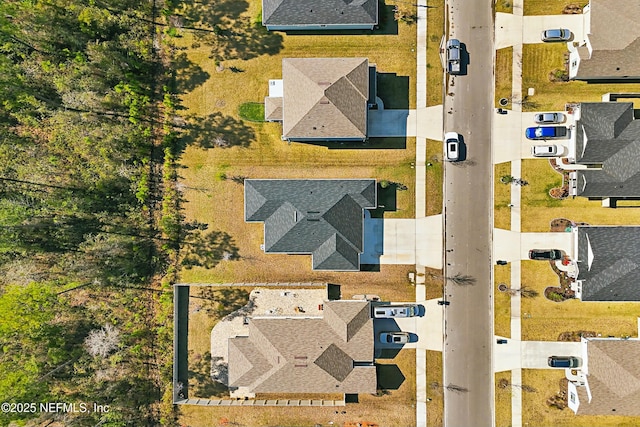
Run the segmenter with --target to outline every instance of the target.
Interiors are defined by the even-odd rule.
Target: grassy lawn
[[[522,340],[556,341],[562,332],[585,330],[595,332],[603,337],[612,336],[619,337],[628,336],[637,337],[637,331],[638,303],[596,302],[582,302],[576,299],[558,303],[551,301],[544,297],[544,289],[549,286],[558,286],[558,278],[547,262],[539,261],[522,261],[522,284],[538,292],[539,296],[532,298],[522,298],[521,302],[522,322]]]
[[[510,264],[503,266],[494,266],[494,279],[495,283],[494,296],[494,334],[500,336],[511,338],[511,314],[510,310],[511,304],[511,297],[508,292],[502,292],[498,290],[499,283],[503,283],[510,287],[511,281],[511,267]]]
[[[605,416],[577,416],[568,408],[561,410],[551,407],[546,404],[547,399],[555,395],[560,391],[560,381],[564,376],[564,370],[560,369],[554,370],[550,369],[538,370],[522,369],[523,385],[528,385],[534,388],[536,392],[523,392],[522,422],[524,426],[551,427],[591,427],[638,426],[638,417],[613,416],[609,415]]]
[[[513,47],[508,47],[506,48],[498,49],[496,52],[495,75],[495,106],[499,107],[498,101],[502,98],[510,99],[512,95],[512,80],[513,58]],[[499,0],[499,4],[507,0]]]
[[[511,209],[508,205],[511,203],[511,196],[510,192],[511,188],[511,184],[504,184],[500,182],[500,178],[505,175],[510,175],[511,171],[511,162],[505,162],[494,166],[494,177],[495,181],[494,186],[494,227],[509,230],[511,229]]]
[[[443,203],[443,165],[442,160],[443,142],[428,139],[426,149],[428,162],[432,165],[426,167],[426,216],[433,215],[442,213]]]
[[[381,396],[367,395],[358,395],[359,403],[340,408],[324,407],[293,407],[284,409],[280,407],[214,407],[180,406],[180,422],[191,427],[209,427],[221,425],[226,420],[226,425],[247,426],[269,425],[288,426],[312,426],[317,424],[324,425],[342,425],[347,422],[374,422],[382,426],[394,426],[403,427],[415,424],[415,350],[409,349],[403,349],[393,360],[379,360],[377,363],[397,365],[405,379],[397,390],[390,390]]]
[[[427,427],[443,427],[443,422],[444,401],[442,388],[433,388],[428,386],[434,383],[443,384],[442,359],[442,352],[434,351],[426,351],[426,363],[427,367],[426,371],[427,379],[427,397],[433,400],[427,402]]]
[[[240,105],[239,109],[238,114],[241,119],[256,122],[264,122],[264,117],[265,111],[263,103],[252,102],[248,102]]]
[[[617,209],[603,208],[600,201],[591,201],[583,197],[569,198],[565,200],[557,200],[550,197],[548,191],[552,188],[560,186],[562,181],[561,175],[552,169],[548,161],[535,159],[528,159],[522,161],[522,178],[530,183],[522,188],[522,232],[544,232],[549,230],[551,220],[558,218],[565,218],[578,222],[585,222],[592,225],[618,225],[639,224],[638,212],[633,209]]]
[[[586,0],[581,2],[566,0],[524,0],[524,15],[547,15],[562,14],[564,7],[570,4],[575,4],[584,5],[588,3]]]
[[[442,298],[444,290],[444,280],[442,276],[443,271],[429,268],[426,268],[425,282],[426,292],[425,299],[430,300],[428,299]]]
[[[497,12],[508,13],[512,13],[513,11],[513,1],[511,0],[497,0],[495,3],[495,11]]]
[[[510,427],[512,424],[512,403],[511,401],[512,395],[511,391],[513,386],[503,387],[499,387],[499,382],[501,379],[505,379],[511,384],[511,371],[506,371],[495,373],[495,407],[496,427]]]
[[[522,88],[523,94],[527,93],[528,88],[535,88],[535,95],[527,98],[528,102],[523,105],[523,111],[548,110],[563,110],[566,103],[573,102],[600,102],[603,94],[611,92],[626,93],[640,92],[640,84],[590,84],[578,81],[566,82],[551,82],[548,75],[555,70],[565,70],[565,64],[564,54],[569,52],[565,43],[547,43],[545,44],[523,44],[523,84]],[[639,108],[639,104],[635,102],[635,108]],[[539,3],[550,3],[542,0]]]
[[[429,5],[435,8],[427,10],[427,106],[439,105],[442,104],[443,88],[443,69],[440,57],[440,43],[444,33],[444,0],[430,0]]]

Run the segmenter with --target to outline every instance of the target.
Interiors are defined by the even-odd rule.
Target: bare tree
[[[117,349],[120,343],[120,331],[111,324],[106,324],[103,328],[94,330],[89,333],[84,342],[86,350],[91,356],[95,357],[99,356],[104,358],[105,357],[114,350]]]
[[[213,140],[213,143],[215,147],[219,147],[221,148],[228,147],[229,145],[229,143],[223,136],[219,135],[220,136],[216,136]]]

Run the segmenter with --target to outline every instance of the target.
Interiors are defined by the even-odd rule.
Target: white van
[[[409,317],[413,317],[418,315],[418,305],[405,305],[403,306],[374,306],[373,312],[374,318],[392,318]]]

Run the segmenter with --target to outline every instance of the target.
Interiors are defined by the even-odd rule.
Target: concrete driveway
[[[416,115],[415,110],[392,109],[394,110],[369,110],[368,115],[368,137],[411,137],[415,136],[416,124]]]
[[[497,13],[495,21],[495,48],[498,49],[511,46],[521,43],[529,44],[538,43],[543,43],[541,40],[541,31],[553,28],[566,28],[572,31],[573,37],[572,41],[579,41],[584,40],[584,18],[582,14],[572,15],[517,16],[519,15],[503,13]]]
[[[524,44],[533,43],[541,43],[541,32],[547,29],[560,28],[570,29],[573,35],[572,41],[580,41],[584,40],[584,18],[582,14],[575,15],[555,15],[533,16],[525,16],[523,19],[523,37],[522,41]]]
[[[376,348],[414,348],[438,351],[442,351],[443,347],[443,306],[438,305],[438,299],[434,299],[418,302],[392,302],[391,305],[417,304],[421,306],[421,310],[424,310],[424,315],[407,318],[385,319],[374,319],[374,331],[376,342],[375,344]],[[383,344],[378,342],[378,334],[385,331],[403,331],[408,332],[418,339],[417,342],[411,342],[402,346],[396,345]]]
[[[522,368],[531,369],[558,369],[548,367],[547,357],[551,356],[572,356],[581,357],[581,342],[575,342],[533,341],[522,341],[507,339],[507,344],[497,344],[497,340],[494,340],[494,371],[499,372]]]
[[[573,234],[566,232],[530,233],[522,233],[500,229],[494,229],[494,260],[505,260],[509,262],[517,260],[527,260],[529,249],[559,249],[565,251],[569,256],[573,257]],[[515,252],[514,248],[521,248]]]
[[[538,126],[534,121],[534,115],[539,112],[527,112],[523,113],[509,110],[507,114],[502,115],[496,114],[492,123],[493,127],[494,142],[493,149],[493,160],[494,164],[502,163],[525,158],[533,158],[530,148],[534,145],[558,145],[560,149],[560,156],[568,154],[570,139],[546,140],[530,140],[525,137],[525,128]],[[571,127],[574,123],[574,117],[563,111],[559,111],[567,116],[566,122],[555,125],[544,125],[547,126],[564,126]],[[571,136],[571,130],[568,135]]]
[[[360,260],[362,264],[397,264],[406,265],[415,264],[416,238],[415,227],[415,219],[393,219],[365,218],[364,228],[365,230],[365,252],[361,255]]]

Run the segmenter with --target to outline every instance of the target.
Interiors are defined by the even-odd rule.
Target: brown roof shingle
[[[592,397],[590,404],[585,393],[579,393],[580,403],[577,415],[617,415],[640,416],[640,341],[633,339],[626,340],[612,339],[589,339],[587,344],[588,383]]]
[[[306,139],[310,138],[323,139],[341,138],[350,139],[365,139],[367,134],[367,123],[369,66],[367,58],[285,58],[282,65],[283,87],[283,136],[288,139]]]
[[[640,2],[636,0],[590,0],[590,32],[588,36],[592,49],[591,55],[586,47],[578,50],[581,59],[576,78],[580,79],[640,76],[640,14]]]
[[[253,393],[375,393],[377,385],[375,367],[373,363],[373,322],[370,316],[369,302],[364,301],[333,301],[325,303],[325,311],[330,315],[323,318],[254,318],[249,321],[249,337],[229,338],[229,387],[245,387]],[[343,321],[348,336],[350,323],[353,330],[349,339],[345,340],[331,327],[331,322],[336,319],[336,310]],[[246,361],[267,362],[266,370],[264,365],[248,368]],[[355,362],[371,362],[371,366],[356,366]],[[244,344],[243,339],[253,342],[252,346]],[[250,353],[239,357],[237,351]],[[252,353],[256,351],[260,352],[259,356]]]

